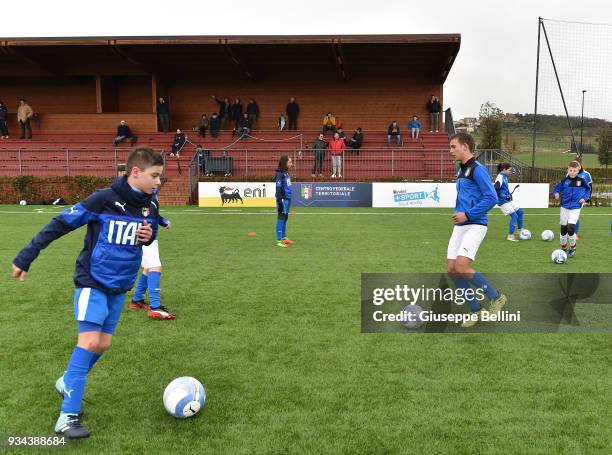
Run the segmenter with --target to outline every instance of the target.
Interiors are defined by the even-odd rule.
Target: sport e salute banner
[[[199,182],[199,207],[276,207],[275,192],[275,182]]]
[[[454,208],[456,200],[456,183],[399,183],[372,183],[372,207],[378,207]],[[549,184],[538,184],[522,183],[520,184],[510,184],[510,190],[513,194],[513,201],[519,208],[547,208],[549,200]]]

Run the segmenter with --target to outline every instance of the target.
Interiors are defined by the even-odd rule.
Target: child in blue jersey
[[[590,194],[590,190],[586,180],[582,177],[578,176],[581,167],[579,161],[573,161],[569,163],[567,176],[556,184],[552,192],[555,199],[557,200],[561,199],[560,218],[560,239],[561,249],[567,252],[569,258],[575,255],[577,237],[576,236],[575,228],[579,218],[581,209],[587,198]]]
[[[515,238],[514,234],[516,226],[518,225],[519,233],[523,228],[523,210],[517,207],[513,200],[512,195],[509,189],[509,182],[508,177],[512,171],[511,165],[508,163],[499,163],[497,169],[498,175],[497,175],[494,186],[497,193],[497,204],[504,215],[506,216],[510,215],[509,229],[508,233],[507,240],[514,242],[519,241]]]
[[[291,202],[292,193],[291,186],[291,179],[289,173],[292,166],[292,159],[285,155],[280,158],[275,177],[276,187],[276,192],[277,214],[278,212],[276,227],[277,246],[285,248],[294,243],[293,241],[288,239],[286,233],[286,229]]]
[[[472,295],[476,292],[466,292],[473,287],[481,290],[481,294],[486,296],[491,301],[487,312],[498,313],[506,303],[506,296],[493,287],[483,275],[473,269],[472,265],[479,247],[486,234],[488,222],[487,212],[496,205],[497,201],[496,193],[487,171],[475,158],[473,152],[475,145],[473,137],[466,133],[458,133],[451,136],[450,145],[450,155],[461,163],[456,182],[457,195],[456,204],[452,218],[454,225],[453,231],[448,245],[447,258],[447,269],[453,280],[458,290],[462,289],[471,310],[475,315],[461,325],[465,327],[473,327],[481,318],[483,309],[477,299]]]
[[[151,244],[147,246],[143,246],[143,252],[141,266],[143,270],[140,276],[130,305],[130,309],[147,309],[149,318],[166,320],[171,319],[175,319],[176,315],[171,312],[168,308],[161,304],[160,293],[161,274],[162,268],[159,252],[158,241],[156,237]],[[158,224],[167,229],[171,229],[171,220],[160,216],[158,220]],[[157,194],[159,190],[155,189],[152,195],[152,203],[159,206]],[[148,290],[150,305],[145,304],[144,297]]]
[[[54,430],[71,439],[85,438],[91,435],[81,422],[80,413],[87,375],[97,361],[111,345],[112,337],[119,320],[126,293],[134,284],[142,257],[142,246],[150,244],[156,236],[159,215],[158,206],[152,202],[152,191],[160,185],[163,162],[161,155],[148,148],[136,148],[129,156],[126,163],[127,175],[119,178],[108,188],[97,191],[81,202],[62,212],[50,221],[14,259],[11,274],[23,281],[32,263],[43,249],[55,240],[82,226],[87,225],[84,246],[77,259],[74,281],[76,288],[74,300],[74,313],[78,326],[78,338],[64,375],[56,381],[56,388],[63,396],[61,411]]]
[[[588,189],[588,193],[585,199],[586,202],[590,202],[592,190],[592,177],[590,173],[583,167],[581,160],[575,160],[580,164],[580,168],[578,176],[584,179],[587,185]],[[575,231],[577,240],[579,239],[578,232],[579,234],[580,220],[576,224]]]

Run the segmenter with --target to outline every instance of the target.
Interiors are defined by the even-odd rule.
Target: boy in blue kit
[[[510,163],[499,163],[497,169],[498,173],[494,185],[498,199],[497,204],[504,215],[506,216],[510,215],[509,230],[507,241],[518,242],[514,235],[515,229],[518,224],[519,234],[523,228],[523,210],[517,207],[513,200],[512,195],[509,189],[509,182],[508,177],[512,170]]]
[[[166,320],[169,319],[175,319],[176,315],[171,312],[168,308],[161,304],[160,293],[161,274],[162,268],[159,252],[158,241],[156,237],[151,244],[147,246],[143,246],[142,263],[143,272],[140,276],[130,305],[130,309],[147,309],[149,318]],[[158,220],[158,224],[167,229],[171,229],[171,220],[160,216]],[[153,200],[152,203],[159,206],[157,195],[158,191],[156,188],[152,195]],[[150,305],[145,304],[144,297],[148,290]]]
[[[552,192],[555,199],[561,199],[560,218],[560,239],[561,249],[567,252],[568,257],[573,257],[575,253],[577,237],[575,231],[576,225],[579,220],[580,212],[583,205],[590,194],[589,185],[586,180],[578,175],[580,171],[581,166],[578,161],[572,161],[569,163],[567,176],[556,184]]]
[[[450,145],[450,155],[461,164],[457,174],[456,188],[457,192],[456,206],[452,218],[454,225],[453,232],[448,244],[447,259],[447,269],[458,289],[463,289],[471,311],[477,315],[462,324],[463,327],[473,327],[481,318],[483,309],[478,301],[467,291],[473,286],[481,290],[491,301],[488,312],[493,313],[498,313],[506,303],[506,296],[493,287],[483,275],[473,269],[472,265],[479,247],[486,234],[488,222],[487,212],[497,204],[497,196],[487,171],[475,158],[473,152],[475,145],[473,137],[466,133],[458,133],[451,136]]]
[[[417,140],[418,139],[420,134],[420,130],[422,126],[421,123],[416,115],[415,114],[411,120],[410,120],[408,124],[408,128],[411,132],[411,136],[413,140]]]
[[[280,158],[275,177],[276,187],[276,193],[277,213],[278,213],[276,226],[277,246],[285,248],[294,243],[294,241],[288,239],[286,235],[286,227],[288,219],[291,202],[292,193],[291,186],[291,180],[289,172],[292,166],[292,159],[285,155]]]
[[[148,148],[138,148],[129,154],[126,164],[127,176],[118,178],[110,187],[97,191],[81,202],[62,212],[47,224],[17,256],[13,261],[12,276],[24,281],[31,264],[43,249],[56,239],[86,224],[87,230],[83,249],[78,256],[74,276],[76,288],[74,300],[74,312],[78,327],[78,339],[64,375],[56,381],[56,387],[63,396],[61,411],[54,430],[71,439],[85,438],[91,435],[81,423],[80,414],[87,374],[111,344],[113,334],[118,323],[126,292],[132,288],[141,262],[142,246],[150,244],[155,237],[159,217],[158,206],[152,202],[152,193],[160,184],[163,162],[162,156]]]

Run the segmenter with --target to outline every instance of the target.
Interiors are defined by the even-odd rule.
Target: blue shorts
[[[74,303],[74,310],[75,318],[79,323],[79,332],[86,331],[101,331],[108,334],[113,334],[118,323],[125,299],[125,293],[117,294],[107,294],[95,288],[77,288],[75,292]],[[90,330],[81,330],[86,327]],[[86,322],[91,324],[80,324]]]
[[[289,199],[277,199],[277,212],[279,215],[282,214],[288,214],[290,209],[291,204],[291,200]]]

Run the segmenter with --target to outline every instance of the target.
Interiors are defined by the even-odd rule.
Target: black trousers
[[[312,174],[322,174],[323,163],[325,155],[325,152],[315,150],[314,164],[313,165]]]
[[[23,138],[31,139],[32,137],[32,131],[30,123],[30,119],[28,117],[25,122],[19,121],[20,128],[21,130],[20,139],[25,139]]]
[[[291,130],[297,130],[297,117],[289,117],[288,120],[288,129]]]
[[[169,130],[169,114],[159,114],[158,112],[158,115],[160,126],[163,132],[168,132]]]
[[[7,122],[4,120],[0,120],[0,136],[7,136],[9,135],[8,126]]]

